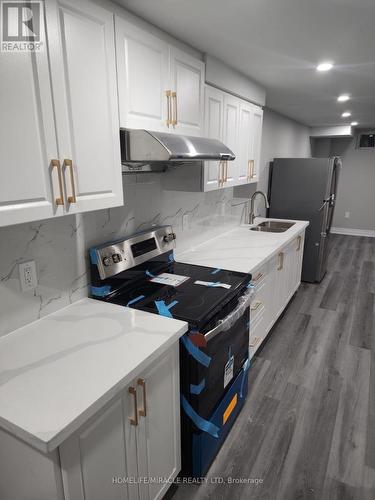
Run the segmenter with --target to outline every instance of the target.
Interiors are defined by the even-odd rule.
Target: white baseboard
[[[356,236],[375,237],[375,230],[366,230],[362,229],[346,228],[332,227],[330,232],[334,234],[338,234]]]

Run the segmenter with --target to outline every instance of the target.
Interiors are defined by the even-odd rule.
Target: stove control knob
[[[122,256],[120,254],[116,253],[112,255],[112,259],[114,263],[118,263],[118,262],[122,261]]]
[[[112,261],[111,262],[111,258],[107,256],[108,257],[104,257],[102,261],[104,266],[106,267],[110,266]]]
[[[163,237],[163,241],[166,243],[169,243],[176,239],[176,234],[174,233],[170,233],[168,234]]]

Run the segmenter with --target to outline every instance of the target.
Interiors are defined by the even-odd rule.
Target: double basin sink
[[[296,223],[292,222],[280,221],[268,220],[270,221],[265,221],[255,226],[250,228],[251,231],[281,233],[286,231]]]

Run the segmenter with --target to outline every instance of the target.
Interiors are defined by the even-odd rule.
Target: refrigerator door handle
[[[334,202],[334,198],[335,198],[334,194],[332,195],[331,195],[326,199],[323,200],[323,204],[321,206],[318,211],[319,212],[323,210],[327,204],[328,203],[329,203],[331,207]]]

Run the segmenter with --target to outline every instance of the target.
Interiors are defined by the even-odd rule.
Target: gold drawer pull
[[[254,283],[258,282],[264,275],[262,274],[264,273],[259,272],[253,280],[252,279],[253,283]]]
[[[172,114],[172,116],[174,115],[171,122],[172,125],[177,125],[178,121],[177,120],[177,93],[175,92],[171,92],[171,99],[173,99],[174,105],[173,107],[174,111]]]
[[[145,380],[140,378],[139,380],[138,378],[138,385],[140,385],[142,387],[143,391],[143,409],[141,410],[139,410],[139,415],[143,417],[146,417],[147,415],[147,411],[146,392],[146,382]]]
[[[172,125],[171,110],[171,90],[166,90],[165,92],[167,99],[167,118],[166,123],[168,127],[171,125]]]
[[[278,255],[279,262],[278,265],[277,270],[279,271],[283,269],[284,263],[284,253],[282,252],[281,251]]]
[[[130,424],[136,426],[138,425],[138,417],[137,398],[137,392],[135,388],[133,387],[129,387],[129,392],[134,398],[134,418],[131,418],[130,416]]]
[[[64,205],[64,197],[63,188],[62,175],[62,171],[60,163],[60,161],[56,159],[52,159],[51,162],[52,172],[56,167],[58,176],[58,181],[60,196],[55,199],[55,203],[57,206]]]
[[[250,311],[254,311],[258,309],[262,304],[262,302],[261,301],[257,301],[254,306],[253,304],[250,309],[252,310]]]
[[[69,168],[71,185],[71,191],[72,195],[67,198],[69,203],[74,204],[77,202],[76,197],[74,174],[73,164],[72,160],[68,159],[64,159],[63,166],[65,168]]]
[[[298,245],[296,250],[297,252],[300,251],[301,247],[302,237],[300,234],[297,239],[298,243]]]

